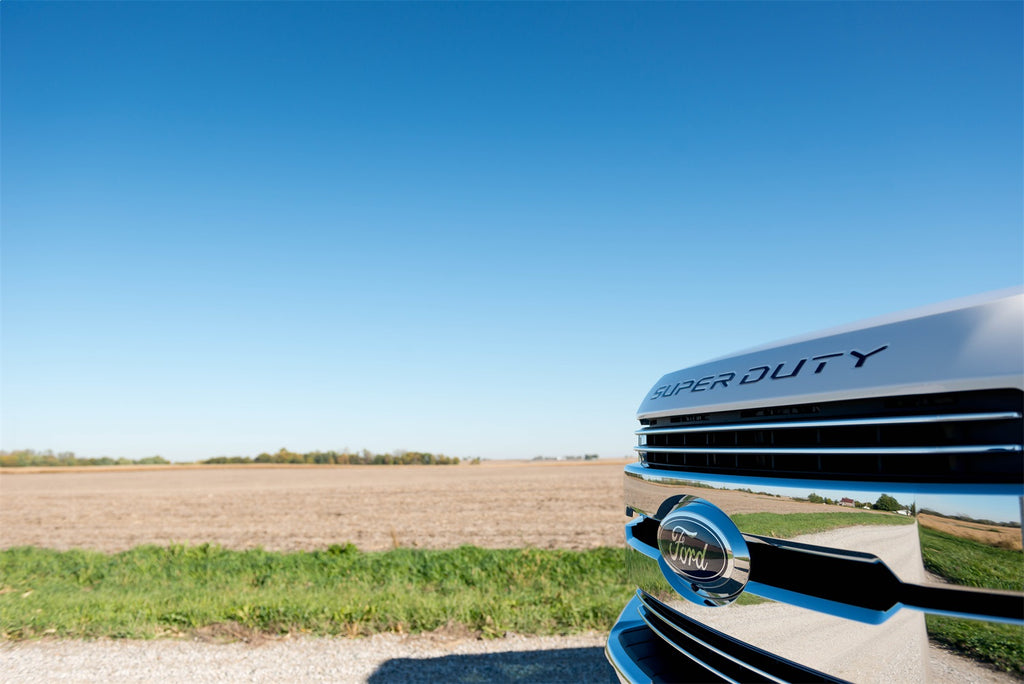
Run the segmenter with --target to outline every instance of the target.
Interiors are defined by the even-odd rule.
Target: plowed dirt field
[[[439,466],[182,466],[117,469],[6,470],[0,473],[0,547],[33,545],[59,549],[80,548],[117,551],[143,544],[212,543],[235,549],[262,547],[269,550],[321,549],[331,544],[351,542],[364,551],[396,547],[447,548],[468,544],[491,548],[523,547],[579,549],[623,544],[622,462],[485,462],[479,465]]]

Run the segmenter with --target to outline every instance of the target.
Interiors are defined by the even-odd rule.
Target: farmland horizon
[[[307,452],[294,452],[284,447],[275,452],[264,451],[255,455],[237,454],[220,454],[192,459],[180,458],[168,458],[160,454],[145,456],[112,456],[108,454],[86,455],[73,451],[40,450],[31,448],[0,450],[0,467],[78,467],[182,465],[261,465],[429,465],[470,464],[483,461],[535,462],[618,461],[635,461],[635,456],[631,454],[604,456],[593,453],[558,454],[539,454],[528,456],[490,456],[477,454],[465,456],[397,448],[387,452],[372,452],[367,449],[316,450]],[[424,463],[423,457],[430,459]]]

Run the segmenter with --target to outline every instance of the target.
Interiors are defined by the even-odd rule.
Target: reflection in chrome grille
[[[645,419],[636,449],[645,465],[698,472],[767,477],[831,479],[898,482],[1019,483],[1024,477],[1022,446],[1024,399],[1017,390],[997,390],[868,399]]]
[[[822,482],[696,474],[638,463],[625,467],[625,502],[635,517],[626,527],[628,575],[642,594],[656,599],[667,608],[647,615],[639,598],[631,609],[651,638],[691,655],[705,654],[704,645],[681,638],[671,624],[677,615],[747,645],[832,677],[857,681],[906,681],[906,672],[918,673],[927,682],[927,638],[924,615],[929,615],[929,629],[946,619],[967,618],[981,630],[995,624],[1019,635],[1024,614],[1021,574],[1020,484],[947,484],[930,486],[925,493],[915,484],[879,483],[874,491],[858,490],[838,481],[820,489]],[[723,511],[736,525],[749,547],[750,581],[735,603],[720,609],[698,604],[674,587],[662,566],[656,538],[661,524],[682,499],[699,496]],[[852,496],[862,502],[880,500],[886,490],[896,495],[893,499],[919,512],[872,510],[841,505]],[[699,655],[708,682],[726,673],[719,662]],[[760,675],[737,678],[729,673],[723,680],[748,681]],[[807,678],[780,676],[779,680],[802,681]]]
[[[891,618],[900,607],[912,608],[928,612],[1013,623],[1018,623],[1024,615],[1024,596],[1017,592],[971,589],[949,586],[927,586],[903,580],[878,558],[872,554],[805,544],[746,533],[750,557],[750,593],[783,601],[871,624],[879,624]],[[651,558],[657,559],[657,522],[652,518],[640,517],[627,525],[627,543],[635,550]]]
[[[768,681],[780,682],[799,681],[833,682],[842,681],[749,645],[710,628],[673,610],[665,604],[640,590],[637,594],[640,604],[638,610],[645,623],[664,641],[670,644],[702,667],[717,680],[733,682]]]

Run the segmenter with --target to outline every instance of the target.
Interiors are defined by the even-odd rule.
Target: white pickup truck
[[[750,350],[666,375],[645,396],[638,413],[638,462],[625,468],[627,571],[636,592],[609,635],[605,653],[622,681],[928,681],[926,614],[1024,625],[1024,563],[1020,552],[1024,472],[1024,289],[1015,289],[870,321]],[[956,572],[941,578],[942,552],[927,541],[935,537],[967,549],[1002,548],[1019,567],[1008,583],[979,574],[970,587],[958,585]]]

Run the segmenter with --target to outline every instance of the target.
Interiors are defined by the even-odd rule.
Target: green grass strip
[[[110,637],[147,638],[177,634],[213,625],[238,625],[263,633],[300,633],[351,636],[391,631],[420,632],[459,624],[489,637],[509,631],[538,634],[561,634],[609,628],[633,592],[626,582],[622,549],[605,548],[587,551],[543,550],[487,550],[468,546],[446,551],[399,549],[386,552],[361,552],[349,545],[311,552],[277,553],[260,550],[234,551],[210,545],[173,547],[146,546],[115,554],[76,550],[62,552],[31,547],[13,548],[0,553],[0,638],[21,639],[44,635],[72,638]]]
[[[990,623],[928,615],[926,621],[929,637],[963,655],[989,663],[1020,678],[1024,678],[1024,627],[1017,625]]]
[[[1020,591],[1024,588],[1024,554],[1019,550],[997,548],[921,526],[920,533],[925,568],[953,583],[967,586]],[[937,616],[926,616],[929,637],[970,657],[989,662],[1024,679],[1024,627],[1017,625],[996,624]]]
[[[764,513],[738,514],[730,517],[744,533],[788,539],[800,535],[822,532],[852,526],[906,525],[915,523],[914,518],[892,514],[861,512],[822,512],[818,513],[792,513],[788,514]]]
[[[958,537],[922,526],[920,530],[923,557],[926,569],[954,583],[967,586],[1018,591],[1024,590],[1024,555],[1021,550],[997,548],[975,541]]]

